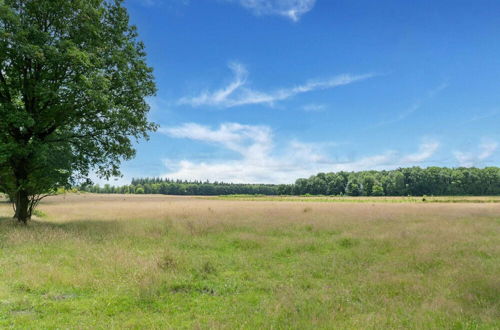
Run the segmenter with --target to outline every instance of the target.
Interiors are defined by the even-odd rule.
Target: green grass
[[[146,218],[118,218],[118,213],[133,214],[118,202],[107,201],[107,214],[93,210],[97,202],[82,204],[58,199],[42,205],[39,214],[44,216],[26,227],[14,224],[7,216],[7,204],[0,208],[0,257],[0,328],[246,328],[294,328],[374,328],[498,329],[500,325],[499,237],[500,215],[497,204],[431,205],[408,209],[404,204],[374,206],[356,204],[340,209],[339,205],[218,201],[193,199],[168,201],[168,214],[148,213],[153,204],[146,201],[128,207],[142,208]],[[76,215],[82,210],[89,213],[87,221]],[[59,220],[60,210],[66,210],[67,219]]]

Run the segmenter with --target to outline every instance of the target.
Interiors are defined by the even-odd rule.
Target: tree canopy
[[[147,119],[149,107],[145,99],[156,91],[151,68],[146,63],[144,45],[139,41],[135,26],[130,25],[128,14],[121,1],[89,0],[53,0],[49,1],[29,0],[0,0],[0,191],[8,194],[15,206],[17,219],[25,223],[30,218],[33,208],[44,195],[53,192],[57,187],[73,185],[78,179],[87,178],[91,171],[104,178],[119,175],[119,161],[134,157],[133,139],[148,138],[148,132],[157,127]]]
[[[343,195],[354,196],[399,196],[446,195],[450,196],[465,195],[500,195],[500,167],[494,167],[480,168],[412,167],[386,171],[372,171],[325,173],[320,173],[309,178],[298,178],[294,184],[237,184],[220,182],[173,180],[158,178],[143,178],[133,179],[130,185],[115,187],[108,184],[102,187],[95,185],[86,185],[80,188],[85,191],[97,193],[135,193],[181,195],[220,195],[243,194],[282,195],[330,195],[339,196]]]

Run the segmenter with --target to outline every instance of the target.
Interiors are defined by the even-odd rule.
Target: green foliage
[[[302,178],[297,180],[292,190],[294,194],[299,195],[309,194],[316,195],[323,190],[317,187],[327,186],[328,195],[371,196],[420,196],[424,195],[447,196],[474,195],[479,196],[492,195],[500,195],[500,167],[472,168],[455,168],[433,167],[423,168],[413,167],[411,168],[402,168],[390,171],[367,171],[355,172],[321,173],[306,179]]]
[[[303,178],[297,179],[295,184],[283,184],[279,185],[265,184],[235,184],[219,182],[210,182],[174,180],[157,178],[147,178],[133,179],[131,185],[119,187],[107,185],[103,188],[97,186],[80,186],[81,190],[97,193],[135,193],[181,195],[297,195],[368,196],[412,196],[433,195],[438,196],[491,195],[489,196],[500,195],[500,167],[488,167],[483,169],[473,168],[449,168],[431,167],[423,169],[418,167],[402,168],[391,171],[368,171],[354,172],[320,173],[307,179]],[[140,192],[136,191],[141,188]]]
[[[288,195],[293,193],[293,185],[252,184],[235,184],[219,182],[184,181],[180,180],[173,180],[157,178],[143,178],[139,179],[133,179],[131,185],[116,187],[108,185],[101,187],[97,185],[85,185],[80,187],[81,190],[96,193],[115,193],[156,194],[179,195],[206,195],[210,196],[223,195],[233,195],[237,194],[246,195]]]
[[[363,188],[361,184],[359,183],[355,177],[351,177],[346,187],[345,192],[347,195],[352,196],[359,196],[363,194]]]
[[[138,41],[136,28],[130,25],[128,15],[121,1],[87,0],[68,1],[64,0],[39,1],[35,0],[2,0],[0,4],[0,124],[0,191],[9,194],[16,202],[16,207],[24,209],[23,200],[28,198],[33,203],[43,194],[55,192],[58,187],[68,187],[94,170],[99,176],[108,178],[119,174],[120,160],[133,158],[134,152],[131,139],[148,138],[148,132],[155,129],[155,125],[147,121],[148,106],[144,98],[155,93],[152,70],[146,63],[144,45]]]
[[[384,191],[382,186],[378,184],[375,184],[373,187],[371,196],[382,196],[384,195]]]

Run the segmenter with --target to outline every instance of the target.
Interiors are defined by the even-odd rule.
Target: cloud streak
[[[307,104],[302,107],[302,111],[303,110],[306,112],[319,112],[323,111],[327,108],[326,105],[322,104],[317,104],[313,103],[311,104]]]
[[[424,103],[435,97],[438,94],[449,86],[448,83],[443,83],[428,91],[425,96],[419,100],[415,102],[409,107],[405,110],[400,113],[393,118],[388,120],[382,121],[374,126],[377,127],[385,125],[392,124],[399,122],[405,119],[417,111],[420,110]]]
[[[254,14],[259,16],[264,15],[270,15],[281,16],[289,19],[294,22],[298,22],[303,15],[312,10],[315,4],[316,0],[230,0],[228,1],[239,3],[243,7],[250,11]]]
[[[486,160],[492,156],[498,148],[498,144],[496,141],[488,140],[483,140],[478,147],[478,152],[470,152],[456,151],[453,153],[460,166],[468,167],[475,166]]]
[[[425,161],[435,153],[439,147],[439,143],[437,141],[431,140],[427,140],[420,144],[419,149],[417,153],[411,154],[408,155],[403,158],[403,163],[417,163]]]
[[[210,106],[228,108],[246,105],[264,104],[271,105],[279,101],[285,100],[297,95],[314,91],[330,89],[360,81],[373,77],[372,73],[358,75],[348,74],[337,75],[328,79],[321,79],[311,80],[305,83],[291,87],[277,89],[270,92],[266,92],[255,90],[247,86],[248,71],[242,63],[233,62],[228,65],[234,76],[232,81],[227,85],[214,91],[203,91],[199,95],[191,97],[183,97],[178,102],[179,104],[190,105],[194,107],[205,106]]]
[[[378,154],[342,162],[331,160],[324,149],[325,143],[305,143],[297,140],[293,140],[278,149],[274,147],[273,132],[268,126],[243,125],[238,123],[223,123],[217,129],[194,123],[187,123],[177,127],[163,128],[159,131],[171,137],[188,139],[217,145],[225,149],[235,152],[239,158],[234,160],[227,160],[221,159],[210,162],[199,162],[188,160],[164,160],[167,171],[162,175],[169,178],[190,180],[197,179],[242,183],[290,183],[300,177],[307,177],[318,172],[367,170],[372,169],[388,169],[413,165],[426,161],[435,153],[439,144],[434,141],[425,141],[421,144],[417,153],[400,156],[398,152],[389,150]]]
[[[177,138],[182,138],[205,142],[219,145],[227,149],[235,152],[248,159],[259,158],[263,158],[267,156],[272,148],[272,133],[269,127],[265,126],[260,126],[244,125],[237,123],[227,123],[221,124],[217,130],[210,129],[209,127],[194,123],[187,123],[178,127],[166,128],[160,128],[158,132]]]

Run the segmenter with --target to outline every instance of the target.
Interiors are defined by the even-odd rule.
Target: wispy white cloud
[[[185,8],[191,4],[192,0],[127,0],[131,2],[149,8],[161,8],[165,9],[171,13],[179,15],[183,12]]]
[[[433,155],[438,146],[437,142],[425,141],[419,148],[417,153],[404,156],[395,151],[390,150],[377,154],[347,161],[335,161],[328,157],[328,153],[325,149],[325,145],[334,145],[330,143],[309,143],[293,140],[278,150],[274,146],[273,136],[271,128],[264,126],[243,125],[238,123],[225,123],[214,129],[209,127],[193,123],[188,123],[181,126],[161,129],[160,132],[176,138],[184,138],[202,142],[216,144],[226,149],[236,152],[240,157],[235,160],[227,160],[221,159],[210,162],[200,162],[188,160],[164,160],[168,171],[162,176],[179,179],[206,179],[214,181],[239,182],[289,183],[300,177],[307,177],[318,172],[363,170],[374,169],[387,169],[416,164],[428,159]]]
[[[323,111],[327,108],[326,105],[322,104],[312,103],[311,104],[307,104],[302,107],[303,110],[307,112],[319,112]]]
[[[298,22],[302,16],[314,8],[316,0],[213,0],[215,1],[238,4],[249,11],[258,16],[266,16],[270,15],[275,16],[279,16],[287,18],[294,22]],[[188,5],[195,1],[187,0],[132,0],[144,6],[148,7],[162,5],[171,8]]]
[[[480,152],[478,156],[478,160],[483,160],[488,158],[494,154],[498,147],[498,143],[494,141],[483,141],[480,146]]]
[[[225,1],[239,3],[243,7],[249,10],[256,15],[275,15],[285,17],[297,23],[303,15],[312,10],[315,4],[316,0],[227,0]]]
[[[265,104],[272,105],[276,102],[285,100],[299,94],[320,90],[331,89],[339,86],[346,85],[359,81],[373,77],[372,73],[358,75],[346,74],[338,75],[328,79],[321,79],[311,80],[302,84],[287,88],[281,88],[270,92],[266,92],[255,90],[247,86],[248,70],[240,63],[234,62],[229,64],[229,67],[232,71],[234,76],[232,81],[227,85],[214,91],[204,91],[198,95],[193,97],[184,97],[179,100],[178,104],[187,104],[193,106],[211,106],[227,108],[245,105],[260,104]]]
[[[483,139],[483,140],[478,147],[478,152],[471,152],[455,151],[454,155],[460,165],[465,167],[476,166],[480,164],[484,161],[493,156],[495,152],[498,148],[498,144],[496,141]]]
[[[413,103],[409,107],[392,118],[387,120],[382,121],[374,126],[381,126],[395,123],[401,121],[405,119],[417,111],[420,110],[424,103],[433,98],[438,94],[449,86],[448,83],[443,83],[428,91],[425,96]]]
[[[492,109],[494,110],[484,111],[481,110],[479,114],[474,115],[468,119],[460,123],[459,124],[459,125],[463,125],[471,123],[480,121],[489,120],[500,115],[500,109]]]
[[[260,126],[244,125],[237,123],[225,123],[220,125],[219,129],[215,130],[205,126],[194,123],[187,123],[181,126],[169,128],[160,128],[159,132],[178,138],[184,138],[210,143],[218,144],[247,158],[262,158],[268,155],[272,147],[272,133],[269,127],[265,126]]]
[[[323,145],[318,143],[307,143],[299,141],[295,139],[289,143],[288,150],[288,157],[291,159],[295,159],[297,160],[302,159],[306,160],[311,163],[317,164],[330,162],[329,161],[325,154],[323,149]]]
[[[442,91],[449,87],[449,83],[447,82],[443,82],[434,88],[428,91],[427,94],[426,99],[432,98],[433,97],[440,93]]]
[[[431,157],[437,150],[439,147],[439,142],[432,140],[426,139],[428,140],[426,140],[420,144],[418,152],[411,154],[408,155],[403,158],[403,163],[419,163],[424,161]]]
[[[151,7],[149,6],[154,6],[158,4],[157,0],[136,0],[134,1],[144,6]]]

